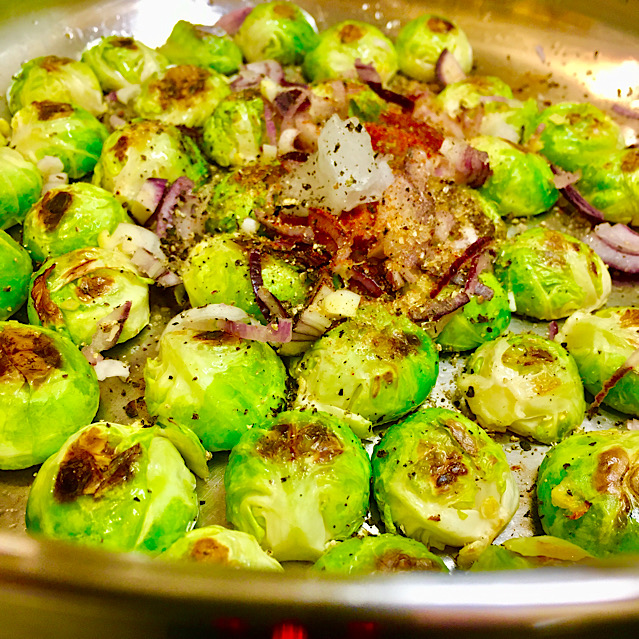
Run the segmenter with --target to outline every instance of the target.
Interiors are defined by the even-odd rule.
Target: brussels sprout
[[[521,150],[506,140],[488,136],[481,136],[472,139],[470,143],[474,148],[488,153],[490,166],[492,173],[480,189],[481,194],[495,202],[501,216],[533,216],[548,210],[556,203],[559,193],[554,184],[553,173],[545,160],[538,155]]]
[[[225,475],[227,518],[236,528],[254,535],[265,550],[270,550],[278,560],[316,561],[330,541],[345,539],[358,530],[367,512],[369,499],[370,461],[360,442],[345,424],[330,415],[316,412],[291,411],[280,414],[270,428],[255,427],[244,434],[231,453]]]
[[[594,314],[577,312],[569,317],[556,337],[557,341],[563,344],[574,358],[586,389],[594,395],[600,393],[605,385],[608,390],[603,399],[603,403],[619,411],[639,417],[639,372],[635,369],[629,370],[609,388],[611,379],[624,365],[626,361],[639,347],[639,309],[634,307],[606,308]]]
[[[93,170],[102,150],[103,144],[108,135],[106,127],[94,116],[84,109],[69,104],[48,101],[32,102],[20,110],[13,116],[11,124],[13,132],[11,146],[33,163],[37,163],[47,155],[59,158],[68,176],[74,179],[80,178]]]
[[[606,266],[596,253],[580,240],[558,231],[537,227],[520,234],[504,245],[494,265],[496,277],[505,288],[511,301],[511,311],[537,319],[553,320],[566,317],[576,310],[594,310],[603,305],[611,292],[611,278]]]
[[[101,188],[88,183],[79,182],[74,184],[51,189],[35,205],[25,216],[23,231],[23,243],[33,258],[41,262],[50,257],[57,257],[75,249],[98,245],[98,235],[104,230],[112,233],[119,224],[131,221],[128,215],[113,195]]]
[[[0,349],[2,364],[0,368],[0,430],[0,469],[21,469],[40,463],[56,452],[68,437],[91,421],[97,412],[99,401],[99,385],[94,370],[69,339],[53,331],[10,321],[0,323]]]
[[[429,408],[418,412],[391,426],[375,448],[372,458],[374,495],[387,532],[395,532],[399,529],[407,535],[428,545],[443,549],[445,545],[463,547],[459,559],[461,565],[472,562],[492,541],[511,519],[519,505],[518,489],[503,450],[481,428],[459,413],[441,408]]]
[[[334,79],[358,79],[355,63],[358,59],[365,64],[372,64],[385,85],[398,70],[398,56],[392,41],[388,38],[376,27],[367,23],[353,20],[348,20],[338,23],[320,34],[316,46],[306,54],[303,65],[304,74],[314,83]]]
[[[620,128],[615,121],[595,106],[587,103],[561,103],[550,106],[540,113],[537,119],[535,132],[529,141],[529,146],[542,154],[555,164],[569,171],[576,171],[593,163],[598,163],[600,156],[624,148],[624,140]]]
[[[153,213],[135,199],[148,178],[162,178],[172,182],[185,175],[194,182],[196,186],[200,186],[208,176],[208,166],[194,141],[176,127],[155,121],[136,121],[113,132],[106,141],[101,155],[94,172],[93,183],[113,193],[120,202],[127,207],[138,221],[143,222]]]
[[[19,152],[7,147],[0,147],[0,229],[5,229],[23,221],[25,215],[33,203],[39,199],[43,184],[42,175],[33,162],[24,159]]]
[[[133,38],[113,35],[101,38],[98,43],[83,52],[81,60],[92,68],[104,91],[116,91],[135,84],[140,84],[152,75],[163,71],[168,65],[168,61],[163,54],[151,49]]]
[[[202,563],[223,565],[233,568],[280,572],[284,569],[279,563],[261,548],[255,537],[244,532],[226,529],[218,524],[192,530],[179,539],[163,553],[162,558],[173,560],[186,559]]]
[[[153,553],[160,553],[193,527],[198,513],[198,502],[195,490],[195,479],[172,443],[158,434],[158,427],[143,428],[138,424],[127,426],[114,423],[100,422],[87,426],[67,440],[60,450],[45,462],[38,473],[29,494],[26,516],[27,530],[31,533],[111,550],[126,551],[138,550]]]
[[[76,250],[45,262],[34,276],[29,295],[28,311],[29,321],[33,324],[48,327],[67,335],[79,346],[90,344],[100,321],[118,309],[122,310],[130,302],[130,308],[118,322],[121,331],[117,343],[121,343],[137,335],[149,322],[148,280],[142,278],[128,259],[121,253],[94,247],[88,247]]]
[[[510,323],[511,315],[508,298],[504,290],[492,273],[484,272],[479,275],[480,284],[490,290],[480,294],[481,289],[471,296],[470,301],[461,308],[458,312],[450,314],[448,320],[435,339],[436,343],[440,345],[444,351],[464,351],[474,349],[486,342],[495,339],[504,332]],[[451,285],[444,288],[436,300],[459,291],[456,287]],[[493,292],[492,297],[488,298],[489,291]]]
[[[236,72],[242,63],[242,52],[232,39],[221,30],[219,34],[207,27],[180,20],[175,25],[165,44],[158,49],[170,62],[177,65],[195,64],[202,67],[206,67],[227,75]]]
[[[321,82],[310,86],[313,95],[321,99],[321,108],[314,107],[312,99],[309,114],[314,121],[322,122],[335,112],[346,118],[356,117],[362,122],[376,122],[382,113],[388,109],[389,104],[365,84],[354,80],[346,80],[336,85],[345,89],[345,97],[341,90],[337,91],[335,81]],[[329,109],[324,106],[328,101]],[[344,100],[347,104],[344,111]]]
[[[234,36],[234,41],[241,49],[245,59],[250,63],[268,59],[276,60],[284,65],[299,64],[303,61],[305,55],[317,42],[317,29],[314,19],[304,10],[290,2],[275,1],[259,4],[254,7],[245,19]]]
[[[242,94],[233,94],[222,100],[216,107],[212,115],[204,124],[203,137],[203,148],[208,157],[221,166],[244,166],[257,162],[262,154],[262,146],[266,139],[264,112],[264,102],[261,97]]]
[[[511,334],[480,346],[467,361],[465,374],[460,377],[458,387],[466,396],[466,402],[481,426],[488,430],[504,432],[508,429],[520,435],[548,444],[561,440],[583,422],[586,408],[583,387],[575,361],[561,346],[543,337],[533,334]]]
[[[33,270],[33,266],[29,255],[24,248],[17,243],[9,234],[0,230],[0,320],[6,320],[18,310],[27,299],[30,280]]]
[[[46,100],[74,104],[83,108],[96,116],[101,115],[105,110],[102,91],[97,78],[90,67],[82,62],[68,58],[52,55],[33,59],[23,64],[20,70],[13,78],[8,90],[7,97],[11,114],[15,113],[32,102]]]
[[[187,327],[177,327],[164,333],[161,339],[158,358],[147,359],[144,374],[146,385],[145,398],[149,413],[190,428],[198,435],[207,451],[229,450],[236,444],[242,434],[253,425],[263,423],[284,407],[287,375],[283,365],[269,344],[256,341],[243,340],[219,331],[194,330]]]
[[[446,565],[441,558],[430,551],[421,543],[415,540],[391,534],[384,534],[377,536],[357,537],[349,539],[329,549],[313,566],[313,571],[320,571],[332,574],[355,574],[384,573],[414,571],[448,572]]]
[[[598,558],[623,553],[639,553],[639,522],[636,517],[636,504],[639,497],[639,432],[612,429],[572,435],[549,451],[540,465],[537,486],[538,508],[543,529],[547,533],[575,543]]]
[[[248,251],[250,247],[244,248],[239,240],[228,234],[220,234],[207,238],[192,248],[181,274],[191,305],[195,307],[213,303],[223,303],[236,306],[259,319],[264,319],[256,301],[249,269]],[[303,303],[310,289],[299,271],[279,257],[264,252],[262,259],[262,274],[264,285],[278,300],[291,308]]]
[[[441,54],[445,48],[453,55],[465,73],[469,73],[472,67],[473,59],[473,52],[467,37],[460,27],[448,20],[433,14],[425,14],[410,21],[400,30],[395,43],[399,61],[399,68],[406,75],[423,82],[429,82],[435,80],[435,66]]]
[[[355,317],[348,319],[319,338],[304,355],[291,373],[298,383],[297,405],[309,404],[324,410],[339,414],[348,419],[355,433],[361,437],[369,437],[371,425],[391,421],[406,414],[424,402],[436,382],[438,371],[438,358],[435,346],[425,330],[415,325],[404,316],[395,316],[379,305],[360,308]]]
[[[154,74],[142,84],[141,91],[133,103],[133,111],[143,118],[159,120],[165,123],[190,127],[202,127],[219,102],[231,92],[228,83],[224,76],[212,70],[190,65],[182,65],[169,68],[161,74]]]

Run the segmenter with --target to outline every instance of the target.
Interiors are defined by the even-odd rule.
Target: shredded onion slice
[[[613,248],[623,253],[631,255],[639,255],[639,234],[626,225],[618,223],[613,226],[608,223],[602,223],[595,227],[594,232],[600,239]]]
[[[223,29],[228,35],[233,36],[239,29],[248,15],[252,12],[253,7],[243,7],[229,12],[224,15],[216,22],[214,26]]]
[[[467,76],[453,53],[446,48],[444,48],[436,61],[435,70],[436,77],[440,84],[444,86],[457,82],[465,80]]]
[[[604,215],[600,210],[590,204],[581,194],[574,185],[570,184],[561,190],[565,198],[581,213],[597,223],[604,220]]]
[[[639,255],[631,254],[623,252],[611,246],[594,233],[591,233],[584,237],[584,242],[590,246],[601,258],[607,265],[625,273],[629,273],[634,274],[639,273]]]

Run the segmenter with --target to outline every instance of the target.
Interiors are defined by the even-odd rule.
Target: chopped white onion
[[[118,377],[122,379],[129,378],[130,370],[129,366],[117,360],[111,359],[103,359],[94,364],[94,368],[99,382],[111,377]]]

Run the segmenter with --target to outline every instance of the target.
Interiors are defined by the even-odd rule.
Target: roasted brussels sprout
[[[231,453],[225,475],[227,518],[235,527],[251,534],[280,561],[289,560],[315,561],[324,551],[328,542],[347,538],[361,527],[367,511],[369,498],[370,464],[368,456],[357,438],[343,422],[327,414],[309,411],[291,411],[280,414],[270,428],[256,426],[244,434]]]
[[[97,378],[93,369],[71,341],[54,331],[9,321],[0,323],[0,350],[1,354],[0,379],[0,404],[2,416],[0,420],[0,469],[21,469],[40,463],[56,452],[68,437],[91,421],[97,412],[99,401],[99,390]]]
[[[5,147],[0,147],[0,229],[5,229],[23,221],[24,217],[32,204],[39,199],[43,184],[43,178],[35,164],[25,159],[18,151]]]
[[[399,61],[399,68],[405,75],[424,82],[429,82],[435,80],[435,66],[443,50],[447,49],[455,58],[464,72],[469,73],[472,67],[473,59],[473,54],[471,46],[464,32],[457,25],[445,18],[432,14],[425,14],[408,22],[400,31],[395,42]]]
[[[583,242],[558,231],[537,227],[520,234],[504,245],[495,264],[495,275],[507,291],[513,312],[534,318],[548,320],[563,318],[578,310],[590,311],[598,308],[604,304],[611,292],[611,279],[607,268],[599,256]]]
[[[215,29],[180,20],[175,25],[165,44],[158,49],[172,64],[181,65],[192,64],[213,69],[218,72],[228,75],[237,71],[242,63],[242,52],[232,39],[221,30],[217,33]]]
[[[24,248],[17,243],[6,231],[0,231],[0,320],[5,320],[12,316],[23,304],[27,299],[30,281],[33,270],[33,266],[29,255]]]
[[[637,501],[639,497],[639,433],[635,431],[623,431],[612,429],[573,435],[548,451],[540,467],[537,485],[538,509],[543,528],[546,533],[575,543],[598,558],[624,553],[639,553],[639,523],[635,517]]]
[[[323,410],[337,414],[348,420],[355,433],[361,437],[369,437],[372,425],[392,421],[406,414],[423,403],[435,384],[438,372],[438,357],[434,344],[424,329],[414,324],[404,316],[395,316],[380,306],[371,305],[359,309],[356,316],[348,319],[319,338],[304,355],[294,368],[292,374],[298,384],[297,406],[311,405]]]
[[[253,536],[243,532],[228,529],[218,525],[213,525],[194,529],[179,539],[163,553],[162,558],[173,560],[189,560],[201,563],[224,565],[232,568],[282,572],[283,568],[278,561],[265,552]]]
[[[369,536],[362,538],[351,538],[332,547],[314,564],[313,570],[333,574],[360,574],[420,571],[449,572],[446,566],[441,558],[430,551],[421,543],[415,540],[392,534],[382,534],[378,536]]]
[[[111,234],[120,223],[127,223],[131,221],[127,213],[111,193],[101,188],[85,182],[78,183],[51,189],[35,204],[25,217],[23,229],[23,243],[35,261],[41,262],[50,257],[56,257],[76,249],[91,246],[98,246],[98,236],[104,229]]]
[[[97,77],[104,91],[117,91],[132,85],[140,84],[154,73],[162,72],[168,65],[168,60],[159,52],[150,48],[131,37],[112,35],[101,38],[98,43],[84,51],[81,58],[83,62],[89,65]]]
[[[354,20],[345,20],[320,33],[316,46],[306,54],[303,65],[304,74],[313,82],[345,78],[358,79],[355,63],[358,59],[364,64],[372,64],[379,75],[383,83],[387,83],[398,70],[398,56],[392,41],[388,38],[376,27],[370,24]]]
[[[112,320],[119,331],[118,344],[136,336],[149,322],[148,280],[141,277],[133,265],[122,253],[94,247],[87,247],[47,260],[35,274],[29,294],[28,314],[30,323],[51,328],[68,336],[79,346],[90,344],[101,322],[113,313],[120,314]]]
[[[504,432],[508,429],[518,434],[548,444],[561,440],[583,422],[586,408],[583,387],[574,359],[559,344],[535,334],[510,334],[480,346],[466,362],[466,372],[461,376],[458,385],[479,424],[488,430]]]
[[[68,176],[73,179],[81,178],[93,170],[102,150],[103,144],[108,135],[106,127],[94,116],[84,109],[70,104],[45,100],[31,103],[18,111],[13,117],[11,123],[13,132],[11,145],[28,160],[36,164],[46,156],[59,157]]]
[[[517,217],[537,215],[551,208],[558,199],[559,193],[554,184],[553,174],[547,162],[538,155],[521,150],[507,141],[496,137],[480,136],[471,140],[471,145],[478,150],[488,153],[490,166],[492,173],[480,189],[481,194],[496,203],[500,215]]]
[[[11,114],[15,113],[32,102],[48,100],[58,102],[76,104],[96,116],[101,115],[105,110],[102,92],[98,79],[88,65],[70,58],[50,55],[33,59],[23,64],[20,70],[13,78],[8,90],[7,97]]]
[[[577,312],[569,317],[556,337],[557,341],[563,344],[574,358],[586,389],[596,396],[606,390],[602,399],[603,403],[619,411],[639,417],[639,373],[631,366],[625,365],[627,360],[639,347],[639,308],[631,307],[616,307],[601,310],[594,314]]]
[[[38,473],[29,494],[26,516],[27,529],[30,533],[118,551],[138,550],[153,553],[160,553],[193,527],[198,513],[198,502],[195,490],[195,479],[185,465],[181,455],[169,440],[159,434],[159,427],[142,428],[140,424],[128,426],[113,423],[99,422],[87,426],[68,439],[59,451],[45,462]]]
[[[434,547],[463,546],[459,556],[459,564],[464,566],[472,562],[492,541],[511,519],[519,505],[518,489],[503,450],[481,428],[459,413],[441,408],[431,408],[419,411],[390,427],[375,448],[372,458],[374,495],[387,533],[400,530],[408,536]]]

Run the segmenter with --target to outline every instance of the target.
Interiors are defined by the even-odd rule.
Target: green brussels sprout
[[[114,423],[98,422],[85,427],[66,441],[60,450],[43,463],[30,490],[26,514],[27,529],[29,533],[117,551],[137,550],[152,553],[162,552],[182,535],[192,529],[198,514],[198,502],[195,490],[195,479],[185,465],[181,455],[169,440],[159,435],[159,427],[142,428],[140,424],[127,426]]]
[[[339,23],[320,33],[316,46],[306,54],[303,65],[304,74],[313,82],[320,82],[333,79],[358,79],[358,74],[355,65],[356,59],[374,66],[384,84],[390,81],[398,69],[398,56],[392,41],[383,34],[377,27],[361,21],[349,20]]]
[[[228,234],[219,234],[206,238],[192,248],[182,270],[181,275],[191,306],[198,307],[208,304],[223,303],[236,306],[260,320],[264,319],[256,301],[249,270],[248,248],[244,248],[240,240]],[[309,287],[302,275],[296,268],[278,256],[264,253],[262,257],[262,274],[264,285],[278,300],[291,309],[304,302],[309,292]]]
[[[161,178],[172,182],[185,175],[194,182],[196,187],[202,185],[208,176],[208,166],[194,141],[176,127],[155,121],[142,121],[131,123],[113,132],[107,139],[93,176],[93,183],[113,193],[120,202],[128,208],[136,219],[142,223],[153,213],[136,199],[148,178]]]
[[[161,338],[158,358],[147,359],[144,374],[146,384],[145,399],[149,413],[192,429],[208,451],[229,450],[236,444],[242,434],[253,425],[264,423],[284,407],[287,377],[285,368],[275,352],[268,344],[239,338],[216,330],[197,330],[172,323]]]
[[[473,63],[473,55],[472,48],[466,35],[461,28],[449,20],[433,14],[425,14],[408,22],[400,31],[395,42],[399,61],[399,69],[406,75],[422,82],[432,82],[435,78],[435,66],[444,49],[448,50],[455,58],[464,72],[469,74]]]
[[[220,30],[219,34],[212,32],[210,28],[180,20],[174,26],[165,44],[157,49],[173,64],[179,65],[194,64],[228,75],[236,72],[242,63],[242,52],[229,36],[225,34]]]
[[[309,411],[291,411],[280,414],[269,428],[257,426],[245,433],[231,453],[225,475],[227,519],[237,528],[255,536],[263,548],[270,550],[279,561],[290,560],[314,561],[322,555],[330,541],[346,539],[360,528],[368,509],[370,476],[370,461],[362,445],[346,424],[327,414]]]
[[[586,389],[594,395],[600,393],[604,387],[608,388],[611,379],[624,365],[626,361],[639,347],[639,309],[634,307],[617,307],[604,309],[593,314],[578,311],[569,317],[555,339],[566,347],[575,360]],[[603,403],[624,413],[639,417],[639,372],[635,369],[630,369],[608,389],[603,399]]]
[[[30,103],[18,111],[13,117],[11,123],[13,132],[11,145],[28,160],[36,164],[46,156],[59,157],[68,176],[73,179],[81,178],[93,170],[100,156],[104,142],[109,134],[106,128],[95,116],[83,109],[72,104],[44,101]]]
[[[189,560],[201,563],[224,565],[232,568],[280,572],[284,571],[278,561],[265,552],[253,536],[240,531],[230,530],[218,525],[212,525],[201,528],[194,529],[179,539],[163,553],[162,558],[173,560]]]
[[[612,118],[593,105],[586,103],[560,103],[551,106],[542,111],[537,118],[535,131],[528,143],[531,148],[541,153],[554,164],[569,171],[576,171],[584,168],[593,163],[598,163],[600,156],[624,148],[624,139],[619,126]]]
[[[492,541],[512,518],[519,505],[519,491],[503,450],[481,428],[459,413],[444,408],[430,408],[419,411],[390,427],[374,450],[372,457],[374,495],[387,532],[401,531],[408,536],[440,549],[447,545],[458,547],[463,546],[459,556],[460,565],[471,563]]]
[[[150,48],[130,37],[113,35],[103,37],[93,46],[84,51],[81,57],[82,61],[90,66],[98,79],[103,91],[117,91],[132,85],[140,84],[154,73],[162,72],[168,65],[168,60],[161,53]]]
[[[48,327],[67,335],[79,346],[90,344],[100,321],[118,309],[123,309],[130,301],[130,308],[120,324],[121,331],[117,343],[121,343],[137,335],[149,322],[148,279],[143,279],[123,253],[87,246],[46,261],[34,275],[29,294],[28,315],[31,324]]]
[[[333,574],[345,574],[352,575],[414,571],[448,572],[446,565],[441,558],[430,551],[421,543],[415,540],[391,534],[382,534],[377,536],[369,536],[362,538],[355,537],[342,542],[330,548],[313,566],[313,570]]]
[[[216,107],[211,117],[205,122],[203,132],[203,148],[208,157],[222,167],[234,166],[244,166],[258,162],[262,152],[262,146],[266,140],[264,113],[264,102],[260,96],[251,97],[243,94],[232,94],[223,99]]]
[[[60,448],[66,439],[93,419],[98,409],[99,401],[99,387],[95,371],[72,342],[62,335],[50,330],[9,321],[0,323],[0,351],[3,355],[0,370],[0,404],[2,417],[0,421],[0,469],[20,469],[41,463]]]
[[[459,378],[458,387],[465,395],[467,404],[481,426],[490,431],[504,432],[508,429],[518,434],[548,444],[561,440],[582,423],[586,408],[583,387],[575,361],[559,344],[535,334],[510,334],[480,346],[466,362],[466,372]]]
[[[83,108],[96,116],[104,114],[105,107],[101,88],[97,78],[90,67],[82,62],[68,58],[51,55],[33,59],[23,64],[20,70],[12,79],[7,95],[10,110],[12,115],[32,102],[46,100],[74,104]]]
[[[51,189],[35,204],[25,217],[23,229],[23,243],[34,260],[41,262],[50,257],[56,257],[76,249],[91,246],[98,246],[98,236],[105,229],[111,234],[119,224],[131,221],[127,213],[113,195],[101,188],[84,181]]]
[[[7,147],[0,147],[0,229],[5,229],[23,221],[24,217],[31,206],[39,199],[43,185],[42,175],[34,163],[27,160],[17,151]]]
[[[639,464],[639,432],[612,429],[573,435],[548,451],[539,469],[537,485],[538,510],[544,532],[569,541],[583,548],[596,557],[603,557],[625,553],[639,553],[639,522],[636,517],[635,505],[639,497]]]
[[[440,345],[445,351],[461,351],[472,350],[486,342],[495,339],[505,331],[510,323],[511,315],[508,298],[504,289],[491,272],[482,272],[479,276],[479,282],[491,291],[493,296],[489,299],[483,295],[477,293],[470,297],[470,301],[457,312],[450,314],[445,325],[435,338],[436,343]],[[448,285],[435,299],[447,296],[457,291],[456,287]]]
[[[283,65],[300,64],[309,50],[313,48],[317,40],[317,29],[314,19],[304,10],[290,2],[275,1],[256,5],[244,20],[234,36],[234,41],[241,49],[245,59],[250,63],[268,59],[276,60]]]
[[[16,312],[27,299],[30,281],[33,270],[32,262],[27,251],[14,240],[8,233],[0,230],[0,320],[6,320]]]
[[[494,202],[501,216],[533,216],[548,210],[556,203],[559,193],[554,184],[554,176],[548,164],[541,156],[519,149],[508,141],[496,137],[480,136],[471,140],[471,146],[488,154],[491,174],[479,190],[481,194]]]
[[[134,112],[143,118],[159,120],[165,123],[190,127],[201,127],[212,114],[218,103],[231,92],[228,82],[224,76],[215,71],[192,65],[173,66],[160,74],[154,74],[142,84],[141,91],[132,104]]]
[[[414,324],[407,317],[393,315],[381,306],[370,305],[359,309],[356,316],[331,329],[315,342],[293,369],[292,375],[298,384],[297,405],[313,405],[322,410],[335,413],[348,420],[355,433],[361,437],[370,436],[372,425],[392,421],[412,411],[426,400],[436,381],[438,372],[438,357],[436,348],[425,330]]]

